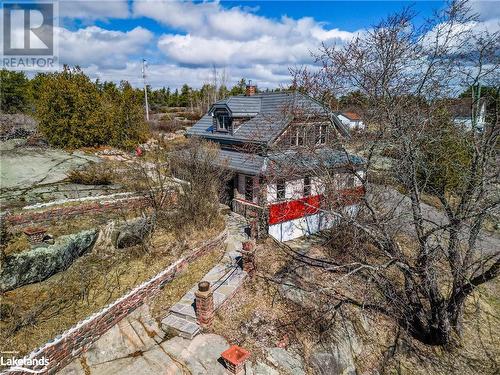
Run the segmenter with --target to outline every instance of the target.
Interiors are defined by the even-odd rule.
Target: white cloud
[[[158,48],[174,61],[184,64],[208,66],[214,64],[218,66],[231,65],[242,67],[254,64],[275,64],[279,63],[288,64],[295,64],[311,61],[310,50],[315,46],[306,40],[298,41],[293,44],[288,44],[284,40],[271,36],[262,36],[257,39],[244,42],[217,38],[208,38],[190,35],[165,35],[158,41]]]
[[[473,11],[478,14],[481,20],[494,20],[498,23],[500,16],[500,5],[497,0],[491,1],[474,0],[469,3]]]
[[[309,17],[294,19],[284,16],[279,19],[271,19],[253,14],[246,8],[237,7],[225,8],[217,2],[204,3],[180,2],[165,0],[146,0],[134,2],[133,15],[150,17],[163,24],[182,30],[186,34],[166,34],[159,38],[158,47],[168,59],[181,64],[198,66],[209,65],[234,65],[240,67],[250,66],[254,64],[303,64],[312,62],[311,52],[317,49],[322,42],[345,42],[351,39],[356,33],[334,29],[328,29],[322,24]]]
[[[59,5],[59,10],[60,16],[73,19],[94,20],[103,20],[111,18],[127,18],[130,14],[127,0],[60,0]]]
[[[149,64],[147,71],[148,83],[154,88],[159,88],[164,86],[168,86],[174,89],[179,88],[185,83],[193,87],[199,87],[205,83],[211,82],[213,72],[211,67],[200,67],[196,68],[186,67],[182,67],[175,64],[161,63],[157,64]],[[290,82],[290,79],[287,66],[279,64],[273,64],[259,65],[242,68],[231,67],[225,68],[225,73],[231,79],[226,83],[230,86],[236,84],[239,79],[243,77],[255,79],[261,89],[270,88],[276,88],[282,84],[287,86]],[[143,82],[141,74],[141,61],[127,62],[123,68],[115,68],[111,67],[105,68],[95,65],[91,65],[83,70],[93,79],[117,81],[122,79],[127,80],[134,86],[142,86]]]
[[[137,27],[127,32],[107,30],[96,26],[91,26],[75,31],[71,31],[64,28],[56,28],[59,40],[59,47],[61,62],[65,64],[75,65],[79,65],[83,67],[94,65],[105,68],[108,67],[120,68],[125,66],[131,55],[142,53],[152,41],[153,35],[150,31],[141,27]]]
[[[141,16],[148,17],[168,26],[180,29],[190,34],[207,38],[214,38],[243,41],[253,40],[266,35],[278,38],[294,38],[300,36],[311,36],[316,39],[325,40],[333,38],[347,39],[352,37],[352,33],[335,30],[327,30],[312,18],[304,17],[297,20],[284,16],[277,20],[256,15],[248,8],[239,7],[225,8],[218,2],[206,2],[198,3],[167,0],[143,0],[133,2],[133,15],[137,17]]]

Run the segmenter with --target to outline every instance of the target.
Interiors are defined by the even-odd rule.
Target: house
[[[349,112],[339,112],[338,111],[337,116],[342,123],[347,127],[350,129],[364,129],[365,127],[361,117],[358,113],[351,111],[347,111]]]
[[[227,98],[214,103],[208,112],[192,127],[187,131],[188,136],[195,136],[218,143],[221,148],[218,162],[234,174],[228,188],[232,209],[250,219],[258,235],[268,234],[280,241],[285,241],[332,227],[335,220],[321,210],[325,188],[319,171],[328,171],[328,176],[335,176],[335,185],[340,195],[344,197],[344,209],[355,213],[356,203],[363,194],[361,183],[348,171],[357,170],[363,174],[363,159],[335,148],[340,138],[349,137],[349,131],[336,115],[317,101],[299,92],[256,93],[255,86],[247,86],[246,94]]]
[[[461,126],[468,130],[472,130],[473,128],[480,131],[484,130],[486,123],[486,101],[482,99],[476,102],[469,98],[452,99],[449,103],[449,110],[454,124]]]

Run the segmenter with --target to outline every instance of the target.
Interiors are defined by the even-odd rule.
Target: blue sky
[[[378,22],[391,13],[410,5],[417,14],[417,21],[421,22],[435,10],[443,7],[445,3],[441,1],[229,1],[216,2],[210,1],[144,0],[112,0],[86,1],[60,0],[60,27],[58,31],[61,63],[79,65],[94,78],[117,81],[125,79],[136,85],[141,85],[141,74],[140,63],[144,57],[148,62],[148,81],[154,87],[168,86],[179,87],[185,82],[195,87],[211,81],[213,76],[213,66],[217,67],[218,74],[224,74],[225,81],[230,85],[242,78],[251,79],[262,87],[275,87],[289,83],[288,69],[292,66],[314,66],[310,52],[315,50],[323,43],[341,45]],[[471,5],[473,10],[480,13],[482,22],[497,30],[500,17],[499,3],[474,1]]]

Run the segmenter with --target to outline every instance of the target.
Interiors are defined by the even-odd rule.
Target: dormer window
[[[231,129],[231,118],[228,113],[217,113],[216,118],[217,126],[217,130],[220,131],[225,132],[229,132]]]

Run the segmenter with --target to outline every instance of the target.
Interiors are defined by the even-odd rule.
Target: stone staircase
[[[215,266],[204,276],[202,280],[210,282],[213,291],[214,305],[215,311],[228,299],[233,295],[242,284],[247,275],[242,269],[240,265],[240,256],[238,251],[241,250],[242,243],[246,238],[245,232],[246,222],[242,216],[232,213],[227,216],[227,224],[228,234],[226,242],[226,251],[224,256],[220,263]],[[162,321],[162,329],[167,332],[172,330],[181,336],[186,338],[191,339],[199,333],[201,329],[197,322],[194,306],[195,296],[194,294],[197,289],[197,283],[174,305],[170,308],[169,313]]]

